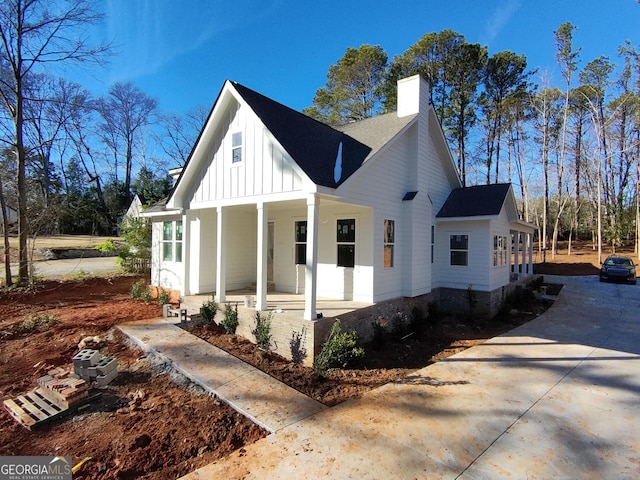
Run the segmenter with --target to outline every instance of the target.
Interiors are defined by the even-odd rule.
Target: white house
[[[304,319],[317,319],[317,296],[375,304],[394,299],[444,292],[445,303],[473,288],[488,306],[504,295],[504,288],[519,277],[532,275],[532,240],[535,226],[520,221],[510,184],[463,188],[430,99],[426,82],[418,75],[398,82],[398,111],[333,129],[235,82],[226,81],[166,203],[148,208],[143,215],[153,219],[152,284],[188,295],[215,292],[216,300],[224,303],[227,292],[255,284],[257,310],[266,310],[269,291],[305,294]]]

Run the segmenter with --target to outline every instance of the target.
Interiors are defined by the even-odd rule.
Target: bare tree
[[[115,179],[118,183],[118,176],[121,163],[124,163],[124,175],[123,194],[127,196],[126,200],[130,201],[134,151],[139,147],[143,147],[144,140],[142,133],[145,127],[154,121],[153,117],[156,112],[158,104],[157,100],[153,99],[129,82],[125,83],[117,82],[111,87],[107,97],[97,100],[97,109],[102,118],[101,132],[105,144],[110,148],[114,163]],[[125,162],[119,162],[122,157]]]
[[[26,164],[27,158],[24,133],[25,125],[25,88],[29,76],[35,74],[45,66],[62,62],[100,62],[109,51],[109,47],[102,44],[97,45],[90,41],[88,34],[83,33],[83,29],[100,21],[102,16],[93,9],[93,4],[86,0],[71,0],[64,2],[51,2],[47,0],[4,0],[0,6],[0,57],[10,72],[9,76],[0,78],[0,96],[6,110],[10,112],[14,129],[13,135],[14,139],[13,146],[17,155],[18,229],[19,241],[19,261],[18,284],[25,284],[29,282],[27,239],[29,234],[27,218]]]

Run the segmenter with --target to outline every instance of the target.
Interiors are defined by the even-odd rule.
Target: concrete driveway
[[[544,315],[508,333],[421,370],[397,383],[387,384],[354,401],[349,401],[300,421],[187,476],[191,478],[235,478],[258,479],[285,478],[386,478],[539,479],[640,478],[640,286],[600,284],[596,277],[569,277],[556,303]]]

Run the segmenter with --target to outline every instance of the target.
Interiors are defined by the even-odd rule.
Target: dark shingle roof
[[[283,147],[315,184],[335,188],[345,180],[360,167],[371,151],[370,147],[335,129],[281,104],[240,84],[232,82],[233,86]],[[334,171],[336,159],[340,142],[342,142],[342,173],[338,183],[334,179]]]
[[[459,188],[452,191],[437,215],[438,218],[459,217],[482,216],[498,215],[503,205],[511,184],[493,184]]]

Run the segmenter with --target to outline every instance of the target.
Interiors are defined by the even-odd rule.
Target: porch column
[[[318,216],[319,198],[314,194],[308,196],[307,201],[307,244],[306,257],[305,280],[305,299],[304,320],[317,320],[316,304],[317,290],[317,266],[318,232]]]
[[[534,272],[533,267],[533,252],[534,234],[529,232],[528,237],[528,273],[532,276]]]
[[[522,260],[521,239],[521,232],[516,230],[516,273],[521,274],[522,272]]]
[[[267,206],[261,202],[257,204],[257,266],[256,289],[256,310],[261,311],[267,310],[267,266],[268,232],[268,211]]]
[[[226,209],[222,207],[217,207],[217,219],[217,227],[216,236],[217,242],[216,259],[217,263],[216,278],[216,290],[215,301],[218,303],[223,303],[226,299],[225,290],[226,292]]]
[[[191,250],[190,248],[191,224],[190,219],[185,212],[182,216],[182,236],[181,241],[182,253],[183,279],[181,291],[182,296],[188,295],[190,291],[190,287],[189,283],[190,279],[190,254]]]

